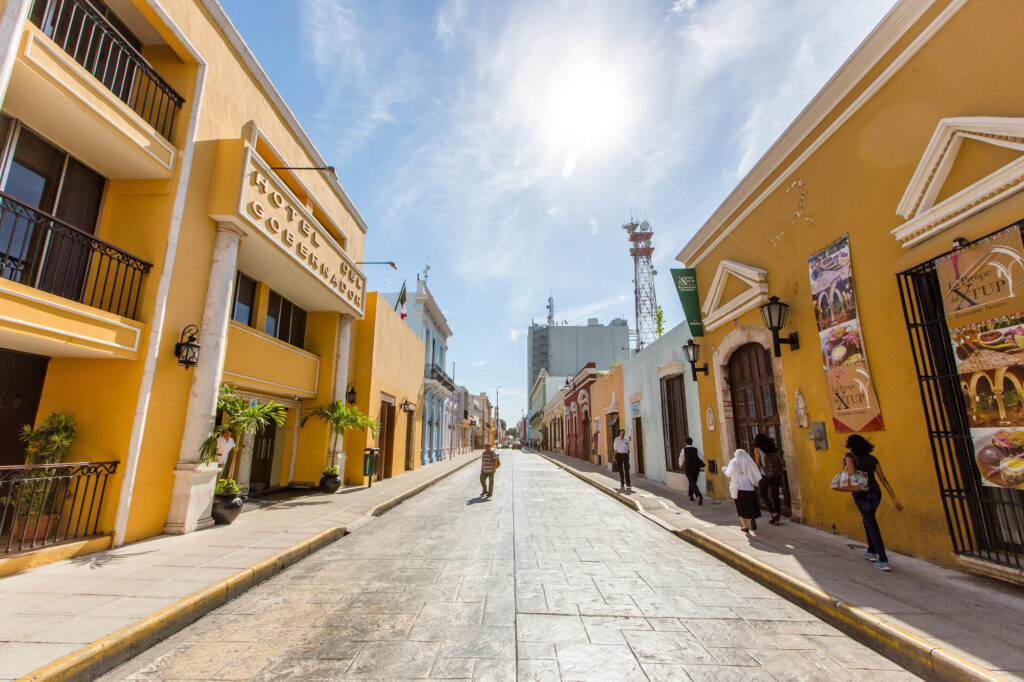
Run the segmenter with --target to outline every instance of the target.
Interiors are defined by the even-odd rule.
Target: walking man
[[[624,429],[620,429],[618,437],[614,440],[613,447],[615,454],[615,461],[620,477],[620,490],[631,489],[630,472],[629,474],[631,441],[626,437]]]
[[[681,466],[688,480],[688,494],[691,501],[697,496],[698,505],[703,505],[703,496],[698,486],[698,479],[701,469],[705,467],[703,456],[700,452],[693,444],[692,438],[686,436],[684,447],[681,454]]]
[[[481,457],[481,468],[480,481],[482,488],[481,497],[491,498],[493,494],[494,478],[495,471],[501,464],[497,453],[493,451],[490,444],[487,445]]]

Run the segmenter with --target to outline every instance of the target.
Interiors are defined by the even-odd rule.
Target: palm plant
[[[216,408],[224,411],[228,417],[228,423],[215,425],[211,433],[201,446],[200,451],[204,462],[209,463],[215,461],[217,454],[217,440],[221,435],[231,431],[240,441],[243,434],[261,433],[271,423],[281,426],[285,423],[286,409],[276,402],[250,404],[246,399],[235,394],[229,385],[221,385]],[[229,474],[231,465],[236,463],[237,457],[229,457],[224,469],[225,477]]]
[[[75,416],[65,413],[52,413],[34,428],[29,424],[23,425],[20,438],[26,446],[26,464],[32,465],[41,464],[53,464],[62,461],[77,434],[77,422]]]
[[[356,407],[347,407],[342,400],[336,400],[324,406],[317,406],[306,408],[302,414],[301,426],[305,426],[306,422],[311,418],[316,418],[328,424],[332,432],[332,465],[336,464],[333,459],[337,452],[338,438],[348,429],[369,429],[375,436],[379,433],[380,423],[376,420],[366,416]]]

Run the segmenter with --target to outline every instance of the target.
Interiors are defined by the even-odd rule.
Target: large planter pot
[[[232,523],[237,518],[241,511],[244,503],[242,498],[239,494],[233,493],[215,494],[211,512],[215,524],[219,525]]]
[[[319,481],[319,489],[323,492],[329,494],[333,494],[340,488],[342,483],[339,474],[324,474]]]
[[[15,542],[37,543],[44,542],[52,529],[55,534],[59,524],[59,515],[55,514],[23,517],[15,520],[12,536]]]

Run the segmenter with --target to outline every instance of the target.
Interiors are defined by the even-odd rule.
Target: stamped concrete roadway
[[[915,679],[910,673],[537,456],[505,452],[493,500],[480,500],[477,466],[460,471],[358,531],[315,554],[115,670],[104,679],[360,679],[630,680],[777,679],[880,680]]]

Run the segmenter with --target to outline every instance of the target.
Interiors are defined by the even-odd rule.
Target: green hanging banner
[[[702,337],[704,332],[702,323],[700,305],[695,269],[689,268],[672,268],[671,272],[692,337]]]

